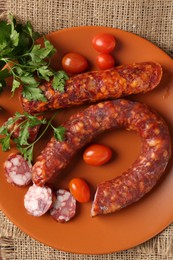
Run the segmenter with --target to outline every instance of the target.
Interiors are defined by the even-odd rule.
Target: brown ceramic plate
[[[133,247],[149,239],[159,233],[173,221],[173,175],[172,160],[169,164],[163,177],[156,187],[146,196],[138,202],[114,214],[92,218],[90,216],[91,203],[82,204],[78,204],[76,217],[71,221],[65,224],[56,223],[48,214],[38,218],[30,216],[26,213],[23,204],[23,198],[28,188],[20,188],[12,186],[6,182],[3,172],[3,163],[9,153],[0,152],[0,204],[3,211],[10,219],[13,223],[30,236],[43,243],[57,249],[69,252],[91,254],[98,254],[115,252]],[[156,109],[166,119],[172,135],[173,129],[173,60],[161,50],[149,42],[133,34],[123,31],[111,28],[99,27],[81,27],[75,28],[67,29],[52,33],[47,37],[54,45],[58,51],[51,64],[56,68],[60,68],[60,61],[65,52],[74,51],[83,54],[91,64],[90,69],[96,69],[95,62],[96,52],[92,47],[92,38],[97,34],[101,32],[107,32],[113,34],[118,42],[114,54],[117,65],[145,61],[153,61],[160,62],[163,67],[163,78],[159,86],[155,90],[150,93],[131,97],[131,99],[138,100],[146,103]],[[61,187],[68,188],[68,184],[71,178],[78,176],[85,178],[91,186],[92,194],[94,194],[96,186],[100,181],[109,179],[119,175],[131,165],[138,155],[140,150],[140,139],[133,133],[126,132],[122,129],[105,133],[93,141],[110,146],[114,152],[113,159],[107,164],[101,167],[94,167],[86,165],[82,159],[82,151],[76,156],[70,166],[61,175],[56,187]],[[4,121],[12,114],[16,111],[21,111],[21,107],[17,97],[11,98],[7,89],[0,97],[0,105],[4,107],[4,112],[0,112],[0,124]],[[56,118],[58,124],[66,119],[72,114],[83,108],[81,106],[60,111]],[[46,135],[36,147],[35,152],[35,157],[50,137]],[[16,149],[12,147],[12,152]]]

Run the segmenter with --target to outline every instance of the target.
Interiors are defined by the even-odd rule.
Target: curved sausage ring
[[[32,171],[33,180],[36,184],[41,186],[58,174],[65,168],[77,151],[92,140],[97,135],[109,129],[123,128],[134,131],[141,137],[141,152],[138,158],[129,169],[120,176],[108,181],[99,184],[97,189],[92,207],[91,214],[93,216],[110,213],[125,207],[137,201],[153,188],[165,170],[171,154],[171,143],[168,128],[161,116],[156,113],[151,111],[147,105],[137,102],[130,101],[122,99],[117,100],[102,102],[95,105],[91,105],[86,109],[74,115],[66,122],[63,125],[66,129],[65,141],[61,142],[52,137],[50,141],[37,159]]]

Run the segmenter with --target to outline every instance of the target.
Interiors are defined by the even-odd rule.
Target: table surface
[[[120,1],[116,0],[86,0],[82,1],[78,0],[39,0],[35,1],[17,0],[8,0],[4,1],[0,0],[0,18],[6,17],[7,13],[11,13],[20,20],[24,22],[28,20],[32,21],[35,30],[46,33],[60,29],[84,25],[97,25],[108,26],[121,29],[132,32],[149,40],[158,46],[169,55],[173,57],[173,0],[158,0],[154,1],[148,0],[124,0]],[[0,259],[23,259],[28,260],[32,259],[37,260],[48,259],[76,259],[81,260],[88,259],[110,260],[114,259],[123,260],[146,260],[173,259],[173,223],[160,234],[146,242],[132,249],[121,252],[104,255],[80,255],[62,252],[46,246],[36,241],[25,234],[15,226],[8,219],[1,211],[0,213]]]

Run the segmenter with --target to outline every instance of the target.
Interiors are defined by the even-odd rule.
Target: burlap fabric
[[[173,56],[173,0],[81,0],[8,0],[4,1],[0,0],[0,12],[5,16],[9,11],[22,21],[30,20],[37,31],[46,33],[60,29],[69,27],[85,25],[100,25],[113,27],[123,29],[137,34],[149,40],[161,48],[171,56]],[[52,260],[57,259],[61,260],[65,259],[76,260],[87,260],[91,259],[110,260],[115,259],[120,260],[146,260],[173,259],[173,224],[168,227],[160,234],[143,244],[127,251],[104,255],[79,255],[58,251],[37,242],[29,237],[17,228],[0,212],[1,259],[31,260]]]

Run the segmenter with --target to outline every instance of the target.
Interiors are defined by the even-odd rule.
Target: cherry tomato
[[[115,62],[115,61],[112,55],[108,54],[107,54],[101,53],[103,54],[99,54],[96,58],[96,63],[99,68],[103,70],[112,68],[113,66],[114,68]]]
[[[102,165],[106,163],[111,159],[112,155],[112,150],[108,147],[104,145],[98,144],[93,144],[86,149],[83,154],[83,158],[86,163],[90,165],[97,166],[98,166]]]
[[[85,57],[77,53],[69,52],[71,53],[67,53],[63,58],[62,61],[62,65],[63,69],[67,72],[74,73],[80,73],[85,71],[88,67],[88,63]]]
[[[89,201],[90,199],[90,189],[87,183],[81,178],[74,178],[70,181],[69,185],[69,189],[71,193],[78,202],[84,203]]]
[[[115,39],[113,35],[106,33],[102,33],[104,34],[100,34],[95,36],[92,41],[93,47],[94,47],[96,51],[103,53],[110,53],[115,47],[116,43]]]

